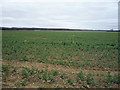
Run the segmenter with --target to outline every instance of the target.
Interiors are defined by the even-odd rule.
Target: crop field
[[[3,87],[8,88],[14,88],[12,87],[19,88],[117,88],[120,83],[120,79],[118,79],[120,75],[118,72],[118,47],[119,49],[118,42],[118,32],[105,32],[101,31],[97,32],[98,31],[89,32],[57,31],[3,31],[2,34],[3,35],[2,42],[2,59],[3,57],[2,66],[2,70],[3,74],[2,79],[2,83]]]

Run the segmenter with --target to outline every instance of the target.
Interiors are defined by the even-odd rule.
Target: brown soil
[[[2,64],[7,65],[13,66],[10,68],[8,69],[13,69],[12,67],[17,67],[16,68],[17,70],[16,72],[22,71],[21,70],[20,66],[21,67],[33,68],[32,67],[39,69],[40,70],[45,70],[47,64],[48,66],[48,70],[52,70],[53,69],[58,71],[59,73],[59,75],[55,77],[56,82],[52,83],[44,82],[43,80],[39,79],[37,79],[37,77],[33,75],[32,77],[31,75],[30,81],[27,82],[25,86],[20,86],[22,88],[36,88],[40,85],[42,85],[47,88],[52,87],[50,88],[54,88],[58,85],[62,87],[71,88],[77,88],[75,87],[80,88],[80,87],[83,88],[95,88],[95,86],[87,85],[82,85],[76,82],[75,82],[71,85],[70,86],[67,82],[66,84],[66,80],[69,76],[69,78],[75,79],[76,76],[78,72],[83,71],[84,74],[86,74],[90,72],[90,73],[94,73],[95,75],[97,74],[101,75],[102,74],[107,75],[108,71],[112,72],[110,73],[112,74],[119,73],[116,71],[111,71],[108,69],[100,70],[102,69],[96,68],[85,68],[83,69],[79,67],[72,66],[68,66],[53,64],[49,64],[34,62],[20,61],[14,60],[8,61],[10,60],[3,60]],[[13,74],[8,76],[6,81],[3,81],[3,85],[5,88],[9,87],[7,88],[12,88],[14,87],[15,89],[17,83],[18,85],[19,86],[21,81],[25,79],[23,77],[18,74]],[[65,79],[61,79],[60,76],[62,74],[64,73],[68,76],[65,76]],[[95,78],[99,80],[102,79],[102,81],[104,81],[104,77],[102,77],[96,76]],[[113,84],[113,87],[118,87],[117,84]],[[37,82],[35,81],[33,80],[37,80]],[[98,87],[103,87],[101,86],[100,86]],[[31,81],[32,80],[34,81]]]
[[[99,69],[101,68],[84,68],[84,69],[79,67],[71,66],[66,66],[54,64],[48,64],[36,62],[30,62],[24,61],[26,62],[12,60],[12,61],[5,60],[4,59],[3,64],[9,64],[15,67],[26,67],[31,68],[32,66],[41,70],[41,69],[45,69],[46,65],[48,65],[48,68],[49,70],[54,69],[60,71],[62,70],[66,72],[67,73],[72,72],[73,73],[77,73],[81,70],[84,72],[88,72],[101,73],[101,72],[108,73],[106,72],[111,71],[113,73],[118,73],[118,71],[116,70],[112,70],[109,68]]]

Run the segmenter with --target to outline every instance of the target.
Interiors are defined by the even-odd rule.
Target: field
[[[120,85],[120,81],[118,78],[120,74],[118,74],[118,47],[119,49],[118,42],[118,33],[116,32],[84,32],[52,31],[4,31],[2,32],[3,38],[2,46],[3,62],[2,66],[3,78],[3,87],[8,88],[14,88],[12,87],[19,88],[29,88],[27,87],[34,88],[118,88],[119,83]]]

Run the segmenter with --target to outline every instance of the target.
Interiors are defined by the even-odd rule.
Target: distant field
[[[3,47],[3,67],[2,65],[3,71],[3,87],[18,87],[16,88],[23,87],[45,88],[49,87],[54,88],[97,88],[110,87],[117,88],[120,83],[118,71],[118,32],[82,32],[54,31],[3,31]]]

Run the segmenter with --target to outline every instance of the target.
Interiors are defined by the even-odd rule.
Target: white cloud
[[[2,2],[118,2],[120,0],[2,0]]]
[[[55,0],[57,1],[51,0],[54,2],[45,2],[46,0],[43,3],[42,1],[44,0],[39,0],[39,2],[35,0],[32,2],[30,2],[34,0],[29,0],[29,2],[25,2],[22,0],[11,0],[4,0],[2,11],[3,13],[3,18],[2,16],[3,22],[3,26],[16,26],[39,27],[52,27],[71,28],[83,28],[102,29],[106,29],[117,28],[117,20],[118,14],[117,3],[111,1],[117,1],[115,0],[108,0],[110,1],[106,0],[106,2],[101,2],[99,3],[100,0],[91,0],[91,2],[88,2],[88,0],[83,1],[85,2],[80,2],[84,0],[74,0],[74,2],[70,2],[73,1],[71,0],[69,2],[65,2],[62,0]],[[28,0],[24,0],[26,1]],[[61,2],[58,2],[59,1]],[[95,2],[92,2],[93,1]]]

